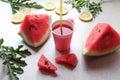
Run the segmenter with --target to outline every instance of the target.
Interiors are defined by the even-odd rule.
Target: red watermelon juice
[[[71,42],[73,31],[73,24],[70,22],[66,20],[63,20],[62,23],[62,27],[60,27],[60,21],[58,20],[59,21],[55,21],[52,25],[52,32],[53,36],[56,49],[60,51],[64,51],[69,50]]]

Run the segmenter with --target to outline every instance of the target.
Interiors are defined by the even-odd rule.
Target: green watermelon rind
[[[29,41],[31,40],[28,40],[26,36],[25,36],[23,31],[20,30],[18,33],[23,39],[23,41],[27,44],[32,47],[37,47],[41,46],[45,41],[46,43],[46,41],[49,37],[50,33],[50,29],[49,27],[46,33],[43,37],[42,40],[38,41],[40,42],[33,43]]]
[[[83,55],[88,56],[101,56],[105,55],[110,54],[112,53],[120,48],[120,45],[119,45],[115,48],[110,50],[103,53],[97,53],[88,51],[87,48],[84,47],[83,50]]]

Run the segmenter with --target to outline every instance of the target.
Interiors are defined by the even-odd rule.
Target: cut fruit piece
[[[92,14],[90,12],[86,11],[82,12],[79,14],[79,19],[85,22],[88,22],[92,20],[93,18]]]
[[[118,33],[108,24],[104,23],[100,23],[98,24],[93,28],[88,37],[83,48],[83,53],[84,55],[95,56],[99,56],[108,54],[116,50],[120,47],[120,37]]]
[[[45,4],[44,8],[49,11],[54,10],[56,7],[55,3],[51,1],[49,1]]]
[[[62,6],[62,15],[66,15],[68,12],[68,8],[64,6]],[[57,7],[55,10],[56,14],[60,15],[60,7]]]
[[[23,13],[18,12],[18,13],[13,14],[11,17],[11,21],[16,24],[18,24],[22,22],[25,16]]]
[[[67,18],[68,21],[74,24],[75,24],[74,19],[72,18]]]
[[[78,60],[75,54],[73,53],[69,54],[65,54],[61,56],[57,57],[56,57],[55,61],[60,64],[66,65],[74,67],[77,65],[78,61]]]
[[[28,14],[30,15],[26,15],[20,27],[20,29],[19,34],[28,45],[34,47],[38,47],[42,45],[48,38],[50,34],[50,20],[51,20],[49,15],[45,14]]]
[[[31,12],[33,11],[29,8],[25,8],[20,11],[20,12],[24,14],[25,15],[33,13]]]
[[[44,55],[41,55],[41,56],[38,62],[38,66],[40,70],[48,71],[53,72],[57,70],[57,67],[50,62]]]

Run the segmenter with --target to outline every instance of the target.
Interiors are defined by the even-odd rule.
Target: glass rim
[[[65,35],[60,35],[55,33],[53,29],[55,26],[60,24],[60,20],[55,20],[57,21],[53,22],[52,26],[51,24],[52,33],[59,36],[67,36],[73,33],[74,29],[73,28],[73,23],[67,20],[62,20],[62,23],[65,24],[69,25],[72,29],[73,30],[69,33]]]

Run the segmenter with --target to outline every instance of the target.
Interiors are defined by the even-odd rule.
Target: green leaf
[[[29,0],[1,0],[1,1],[9,3],[11,5],[12,11],[13,14],[17,13],[21,7],[26,7],[31,8],[42,9],[44,7],[36,2],[32,2]]]
[[[22,68],[26,66],[28,64],[24,61],[26,60],[23,60],[24,57],[25,55],[25,57],[31,55],[31,52],[27,49],[22,49],[23,47],[23,45],[19,45],[17,46],[19,47],[15,48],[11,46],[6,46],[2,45],[4,40],[1,38],[0,41],[0,57],[3,61],[3,65],[5,65],[8,69],[8,75],[10,76],[11,80],[19,80],[18,76],[16,75],[18,74],[22,74],[24,71]],[[24,56],[23,55],[21,54],[24,54]]]
[[[0,42],[0,47],[4,41],[1,37]]]
[[[64,3],[69,4],[71,4],[74,9],[75,7],[78,12],[81,12],[81,9],[84,8],[88,8],[89,10],[92,14],[94,18],[101,12],[102,12],[102,9],[101,4],[103,3],[98,2],[100,3],[93,2],[95,1],[85,0],[68,0],[64,1]]]
[[[20,67],[18,67],[12,66],[12,68],[14,71],[14,73],[21,74],[24,72],[22,68]]]
[[[42,9],[44,7],[42,6],[37,4],[36,2],[31,2],[33,3],[27,3],[23,5],[26,7],[31,8]]]

